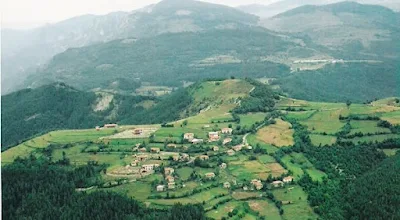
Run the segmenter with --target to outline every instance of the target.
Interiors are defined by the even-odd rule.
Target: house
[[[147,149],[145,148],[139,148],[139,152],[147,152]]]
[[[251,183],[255,188],[257,190],[261,190],[263,187],[263,185],[261,181],[257,179],[253,179],[251,182]]]
[[[177,155],[173,155],[172,157],[174,161],[179,161],[180,157]]]
[[[131,162],[130,165],[130,166],[134,167],[138,165],[139,161],[137,160],[135,160]]]
[[[235,153],[235,151],[231,149],[227,151],[227,153],[229,156],[233,156]]]
[[[170,148],[177,148],[177,145],[175,144],[168,144],[167,147]]]
[[[253,149],[252,146],[247,146],[248,151],[249,150],[252,150]]]
[[[175,182],[169,182],[168,185],[168,189],[175,189]]]
[[[100,126],[96,126],[95,128],[98,132],[100,130]]]
[[[157,191],[160,192],[164,191],[165,190],[165,186],[163,185],[158,185],[156,188]]]
[[[192,144],[200,144],[204,142],[203,139],[197,139],[195,138],[191,140]]]
[[[189,154],[183,153],[181,155],[181,159],[185,161],[190,159],[190,158]]]
[[[194,133],[185,133],[184,135],[184,139],[190,141],[193,139],[194,139]]]
[[[206,124],[208,125],[204,125],[204,128],[210,128],[210,125]]]
[[[218,141],[219,139],[219,133],[217,132],[210,132],[208,133],[209,141]]]
[[[139,161],[141,161],[142,162],[147,160],[148,159],[148,155],[137,155],[138,162]]]
[[[236,151],[241,151],[243,147],[243,145],[241,144],[239,145],[237,145],[231,148]]]
[[[154,170],[154,168],[160,166],[157,164],[149,164],[145,165],[142,165],[142,172],[145,171],[143,172],[148,172]]]
[[[198,158],[204,161],[204,160],[208,160],[209,158],[209,156],[205,155],[200,155]]]
[[[288,176],[288,177],[283,178],[283,182],[286,183],[291,183],[293,181],[293,177],[292,176]]]
[[[213,149],[213,151],[217,152],[218,150],[219,152],[219,147],[218,146],[214,146]]]
[[[226,163],[221,163],[220,166],[221,169],[226,169],[227,165]]]
[[[160,148],[151,148],[151,152],[154,153],[159,153],[160,152]]]
[[[212,172],[208,173],[205,174],[206,178],[210,179],[215,178],[215,174]]]
[[[167,167],[163,169],[165,170],[164,171],[165,175],[172,175],[170,174],[174,173],[174,169],[172,168]]]
[[[134,135],[141,135],[143,133],[143,129],[137,128],[139,129],[135,129],[133,132]]]
[[[282,187],[284,184],[284,182],[280,181],[273,181],[271,184],[275,187]]]
[[[119,126],[116,124],[106,124],[105,123],[104,128],[116,128]]]
[[[174,177],[169,175],[165,177],[166,181],[169,183],[174,182]]]
[[[223,185],[224,188],[230,188],[231,186],[229,182],[225,182]]]
[[[231,128],[222,128],[221,133],[226,134],[232,134],[233,129]]]
[[[231,142],[233,140],[230,138],[225,138],[223,141],[223,145],[225,145]]]
[[[247,185],[246,187],[245,185],[243,188],[244,191],[247,191],[248,189]]]

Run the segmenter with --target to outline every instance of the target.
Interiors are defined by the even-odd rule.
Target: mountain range
[[[305,5],[269,18],[261,18],[230,7],[190,0],[166,0],[133,12],[117,12],[102,16],[85,15],[55,24],[27,31],[2,30],[3,38],[3,55],[2,86],[3,94],[28,87],[37,87],[55,82],[63,82],[83,91],[108,89],[113,88],[121,82],[128,82],[136,87],[142,85],[181,87],[185,83],[212,77],[245,77],[266,78],[278,84],[277,88],[297,98],[308,98],[329,101],[351,100],[361,102],[370,99],[399,95],[395,85],[389,84],[383,89],[384,84],[369,83],[375,78],[379,70],[383,80],[394,80],[398,72],[397,63],[399,63],[400,47],[398,40],[400,35],[400,14],[382,6],[361,4],[353,2],[342,2],[326,5]],[[343,68],[364,70],[363,74],[356,70],[347,81],[331,82],[331,84],[349,88],[347,93],[334,95],[322,92],[317,96],[304,92],[309,89],[319,92],[318,83],[309,81],[322,74],[336,72]],[[373,88],[363,94],[358,93],[360,87],[348,84],[354,80]],[[295,86],[293,80],[298,78],[311,87]],[[334,78],[328,77],[317,77],[319,83],[324,84]],[[136,89],[116,88],[128,94]]]

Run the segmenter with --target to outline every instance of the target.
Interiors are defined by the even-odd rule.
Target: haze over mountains
[[[380,70],[385,80],[395,80],[398,73],[396,66],[400,54],[399,35],[400,14],[381,6],[369,5],[347,2],[316,6],[303,6],[285,12],[270,18],[260,18],[231,7],[189,0],[166,0],[132,12],[117,12],[102,16],[87,15],[77,17],[55,24],[27,31],[2,30],[3,45],[2,93],[7,93],[23,88],[40,86],[57,81],[61,81],[79,89],[88,90],[109,88],[110,84],[121,79],[137,83],[149,83],[153,85],[182,86],[184,82],[213,77],[227,77],[231,76],[250,77],[264,77],[277,79],[284,92],[291,91],[295,94],[303,94],[305,91],[297,91],[289,86],[285,78],[297,78],[304,71],[309,71],[308,76],[342,68],[344,64],[354,69],[356,61],[361,68]],[[361,96],[346,94],[333,98],[319,97],[320,100],[336,101],[342,99],[349,99],[357,101],[396,95],[396,89],[389,83],[389,88],[381,89],[385,85],[368,83],[365,81],[375,79],[377,72],[365,71],[370,79],[362,79],[356,74],[351,78],[373,86],[372,92]],[[322,2],[286,0],[269,5],[285,10],[283,6],[310,4],[318,4]],[[339,68],[326,68],[334,61]],[[373,3],[385,4],[390,1]]]

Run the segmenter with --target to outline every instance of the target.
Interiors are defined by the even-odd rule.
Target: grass
[[[241,206],[241,202],[235,201],[231,201],[219,206],[218,207],[216,210],[212,210],[206,213],[206,216],[213,219],[221,219],[224,217],[228,217],[228,213],[230,212],[237,207]]]
[[[193,168],[189,167],[184,167],[177,169],[176,172],[183,181],[184,181],[188,180],[190,176],[193,171]]]
[[[278,149],[278,148],[273,146],[270,144],[264,142],[258,139],[256,135],[254,134],[249,134],[247,137],[247,139],[248,143],[252,146],[256,146],[258,145],[263,149],[267,150],[268,153],[275,153]]]
[[[311,134],[310,134],[310,138],[312,143],[315,147],[316,146],[322,145],[320,146],[330,145],[334,144],[337,140],[338,139],[334,136],[327,135]]]
[[[272,163],[264,164],[258,161],[254,160],[255,161],[249,161],[242,160],[238,161],[232,161],[228,163],[228,171],[234,176],[238,179],[242,181],[250,181],[250,180],[255,178],[265,180],[267,179],[269,174],[270,174],[275,177],[280,175],[286,172],[286,171],[280,164],[276,163]]]
[[[395,148],[393,149],[382,149],[383,152],[388,156],[392,156],[396,155],[396,154],[400,149],[400,148]]]
[[[326,174],[325,173],[321,171],[316,169],[310,161],[305,157],[303,153],[292,153],[287,155],[286,155],[282,158],[282,162],[286,165],[288,169],[292,171],[294,177],[297,179],[303,175],[304,173],[303,169],[304,170],[309,174],[314,181],[322,181],[322,178],[326,176]]]
[[[250,127],[257,122],[260,122],[264,120],[266,116],[266,114],[264,113],[248,113],[250,114],[240,115],[239,114],[240,120],[240,125],[243,126]]]
[[[367,133],[374,134],[379,132],[380,133],[391,133],[390,129],[381,127],[378,127],[377,122],[378,121],[365,121],[358,120],[354,121],[351,121],[350,123],[352,128],[350,134],[352,134],[360,132],[364,134],[369,134]]]
[[[312,117],[307,120],[303,121],[301,121],[302,124],[307,126],[309,131],[321,133],[325,132],[328,134],[334,134],[340,131],[342,127],[346,124],[342,122],[338,119],[340,115],[344,115],[342,111],[344,111],[344,109],[337,109],[333,110],[319,111],[312,116]]]
[[[267,219],[276,220],[281,220],[281,217],[278,209],[272,201],[268,200],[249,200],[247,202],[249,206],[253,211],[258,212],[261,216],[265,216]]]
[[[393,112],[382,113],[381,115],[381,119],[384,120],[385,120],[394,125],[400,125],[400,111],[391,111]]]
[[[306,120],[308,119],[315,114],[316,111],[314,110],[312,110],[310,111],[291,112],[287,112],[286,116],[288,119],[292,119],[300,121],[302,120]]]
[[[151,193],[151,185],[147,183],[139,182],[134,182],[130,183],[111,188],[106,189],[102,189],[100,190],[108,191],[112,191],[117,192],[123,195],[125,195],[129,197],[132,197],[140,201],[146,201],[146,200]]]
[[[169,205],[167,206],[173,205],[177,203],[186,204],[199,204],[203,202],[204,201],[206,202],[212,200],[217,195],[228,195],[229,193],[227,189],[219,188],[221,187],[217,187],[206,191],[203,191],[199,193],[183,198],[173,199],[152,199],[147,201],[149,201],[156,204],[163,205]]]
[[[261,128],[257,133],[257,138],[258,140],[271,145],[279,147],[286,146],[291,146],[294,144],[293,135],[294,131],[295,130],[291,129],[291,124],[280,119],[276,119],[276,124],[274,124]]]
[[[290,201],[292,204],[286,204],[282,206],[283,210],[284,210],[283,219],[293,219],[300,220],[317,219],[318,217],[313,211],[309,205],[307,201],[307,194],[303,191],[301,187],[296,185],[297,186],[287,186],[290,187],[295,187],[290,191],[286,188],[276,189],[272,191],[276,199],[280,201]]]
[[[258,155],[258,160],[263,163],[275,163],[276,161],[274,157],[273,159],[273,157],[269,155],[264,154],[259,156]]]
[[[245,200],[251,198],[256,198],[260,196],[261,192],[248,192],[236,191],[232,193],[232,197],[236,200]]]
[[[314,168],[305,169],[307,170],[305,171],[309,174],[313,181],[322,181],[324,177],[327,177],[327,175],[323,172]]]

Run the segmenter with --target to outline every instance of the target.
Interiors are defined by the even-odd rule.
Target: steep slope
[[[158,123],[178,119],[182,110],[191,103],[191,98],[184,89],[162,99],[157,99],[150,97],[113,95],[114,94],[103,93],[83,92],[75,89],[63,83],[55,83],[34,89],[27,89],[2,96],[2,122],[1,126],[2,144],[2,150],[9,148],[33,136],[57,129],[92,128],[97,125],[102,125],[108,123],[123,122],[133,124]],[[139,104],[147,100],[151,100],[159,104],[151,108],[145,108]]]
[[[181,85],[181,81],[193,81],[213,77],[245,76],[254,77],[273,77],[288,74],[290,70],[284,65],[264,61],[266,56],[272,56],[285,52],[290,48],[301,46],[263,29],[255,28],[242,28],[237,30],[218,30],[196,33],[185,33],[165,34],[152,38],[146,38],[133,41],[126,39],[75,49],[70,49],[54,57],[50,63],[27,81],[27,85],[36,86],[49,81],[62,81],[80,89],[91,89],[99,87],[105,82],[118,78],[132,79],[136,78],[142,82],[150,82],[155,84],[174,85]]]
[[[212,4],[190,0],[165,0],[155,5],[151,5],[142,9],[131,12],[117,12],[100,16],[90,15],[86,15],[73,18],[54,24],[26,31],[9,30],[7,29],[2,30],[2,38],[3,42],[2,47],[3,62],[2,81],[2,92],[8,92],[14,90],[20,81],[33,72],[32,70],[45,63],[54,55],[72,47],[80,47],[89,45],[95,43],[130,37],[134,39],[137,38],[154,36],[162,33],[171,32],[177,32],[200,31],[214,29],[236,28],[242,25],[253,25],[257,24],[258,20],[256,16],[244,13],[236,9],[221,5]]]
[[[268,19],[266,19],[261,22],[264,27],[279,31],[295,33],[300,33],[309,37],[311,41],[337,51],[337,55],[351,55],[366,59],[398,58],[400,53],[400,46],[397,40],[399,35],[400,28],[398,24],[400,23],[400,16],[391,10],[381,6],[369,5],[364,5],[352,2],[342,2],[339,3],[321,6],[313,6],[309,5],[300,7],[283,13]]]

